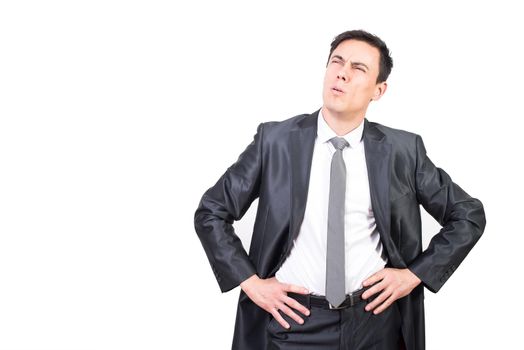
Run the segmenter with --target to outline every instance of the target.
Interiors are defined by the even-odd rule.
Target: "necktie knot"
[[[349,146],[349,144],[344,138],[340,137],[334,137],[329,140],[332,143],[336,150],[343,150],[344,148]]]

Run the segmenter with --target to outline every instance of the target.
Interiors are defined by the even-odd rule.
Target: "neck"
[[[328,125],[338,136],[342,136],[347,134],[353,130],[358,127],[363,120],[365,116],[364,114],[356,115],[346,115],[339,113],[333,112],[329,110],[324,106],[322,109],[322,114],[325,120]]]

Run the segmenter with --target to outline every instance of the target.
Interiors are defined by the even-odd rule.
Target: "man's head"
[[[386,80],[391,71],[392,63],[388,48],[380,38],[361,30],[343,32],[335,38],[332,43],[324,80],[324,89],[323,93],[324,107],[333,117],[337,116],[345,119],[350,118],[363,118],[371,100],[377,100],[385,93],[387,86]]]
[[[328,64],[333,52],[343,41],[350,40],[356,40],[364,42],[379,50],[380,55],[379,64],[379,74],[376,82],[378,83],[386,81],[393,67],[393,62],[389,50],[384,41],[383,41],[378,37],[372,34],[362,30],[353,30],[344,32],[335,37],[331,44],[331,47],[328,59]]]

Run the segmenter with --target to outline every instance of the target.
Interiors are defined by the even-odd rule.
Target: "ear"
[[[373,101],[377,101],[378,100],[383,96],[387,89],[387,82],[383,82],[376,84],[376,85],[374,94],[372,98]]]

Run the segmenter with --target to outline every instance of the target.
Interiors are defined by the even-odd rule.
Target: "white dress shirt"
[[[314,147],[307,200],[303,222],[290,254],[276,274],[277,281],[305,287],[312,293],[318,295],[325,295],[326,273],[326,255],[330,174],[331,162],[335,149],[329,140],[338,135],[328,126],[320,110],[318,121],[318,129]],[[346,294],[361,289],[364,280],[384,267],[387,262],[377,228],[371,202],[367,169],[362,135],[364,126],[364,121],[358,127],[342,137],[351,145],[343,150],[343,156],[347,171],[345,214],[345,252]]]

